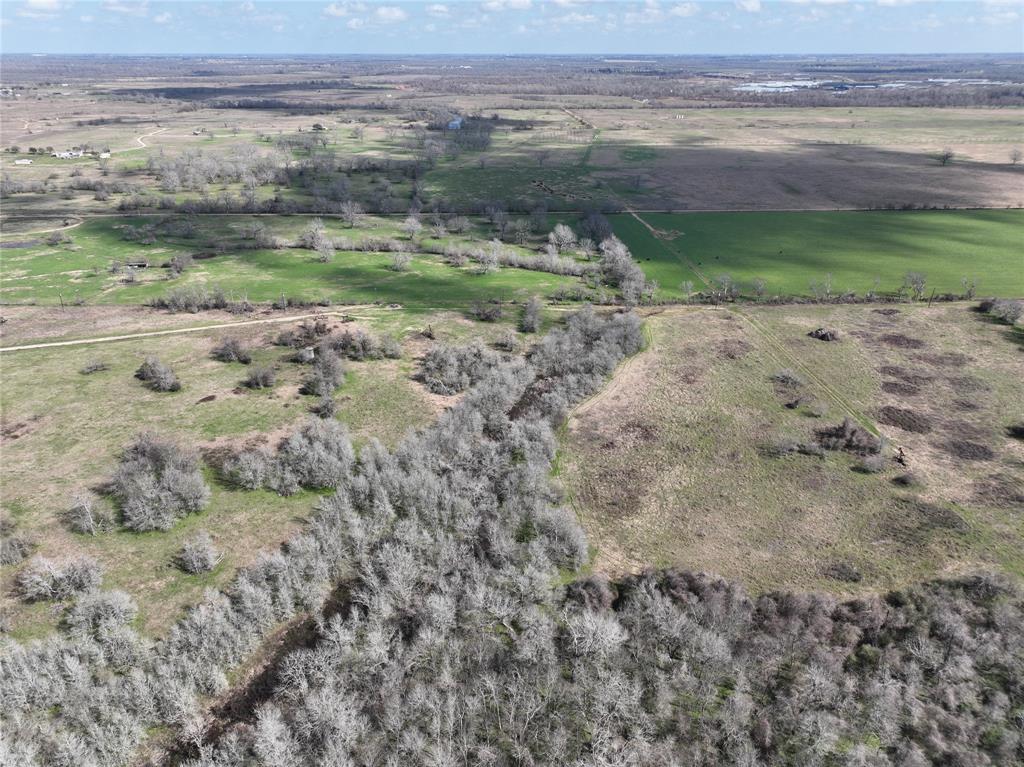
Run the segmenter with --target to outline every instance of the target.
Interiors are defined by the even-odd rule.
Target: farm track
[[[858,409],[854,405],[800,359],[786,348],[764,324],[750,316],[737,307],[729,306],[728,310],[743,320],[768,344],[780,364],[787,365],[797,370],[820,389],[830,399],[846,413],[868,430],[877,435],[879,432],[873,421]]]
[[[211,331],[264,324],[284,323],[322,317],[351,317],[350,312],[332,311],[324,311],[308,314],[240,321],[155,331],[145,331],[129,334],[60,341],[45,342],[6,347],[0,347],[0,353],[103,343],[179,334]],[[372,304],[361,304],[347,307],[354,310],[376,307]]]
[[[691,271],[703,282],[706,287],[711,287],[711,282],[694,262],[682,253],[677,252],[666,244],[655,228],[641,217],[638,212],[631,208],[627,208],[627,212],[647,229],[658,244],[662,248],[670,255]]]

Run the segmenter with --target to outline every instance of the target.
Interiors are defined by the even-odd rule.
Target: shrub
[[[84,636],[103,637],[109,635],[116,628],[127,626],[133,621],[137,613],[137,606],[128,594],[119,590],[97,591],[82,595],[69,610],[63,622],[73,636]]]
[[[993,301],[989,314],[1001,322],[1010,325],[1016,324],[1024,314],[1024,302],[1017,300],[1000,300]]]
[[[208,572],[214,569],[222,557],[214,546],[211,538],[206,531],[200,531],[193,537],[186,542],[177,558],[178,565],[185,572],[191,574],[198,574]]]
[[[320,417],[327,419],[334,418],[337,412],[337,403],[332,395],[321,396],[319,403],[311,408],[311,412]]]
[[[773,382],[783,387],[790,388],[798,388],[805,385],[805,381],[800,375],[789,369],[783,369],[773,374],[771,378]]]
[[[501,319],[503,315],[503,311],[500,303],[492,301],[485,302],[481,301],[475,301],[470,310],[471,316],[480,321],[489,322],[495,322]]]
[[[412,257],[410,254],[402,252],[397,252],[393,254],[389,268],[394,271],[399,272],[404,272],[409,270],[412,261]]]
[[[424,357],[421,367],[420,376],[429,390],[438,394],[451,395],[462,391],[481,379],[497,361],[497,355],[484,347],[478,340],[468,346],[458,347],[439,345],[432,347]]]
[[[196,313],[203,310],[224,309],[228,307],[228,300],[223,290],[219,287],[209,288],[203,285],[187,285],[168,291],[164,296],[156,298],[151,301],[151,307],[165,309],[172,312],[185,312]]]
[[[149,356],[136,371],[135,377],[146,384],[152,390],[160,392],[172,392],[180,390],[181,385],[172,369],[153,356]]]
[[[143,434],[125,450],[118,468],[111,482],[111,493],[120,505],[126,527],[138,531],[169,529],[182,516],[199,511],[207,505],[211,492],[203,479],[196,455],[152,434]]]
[[[29,556],[35,545],[24,536],[13,534],[14,524],[6,516],[0,524],[0,565],[14,565],[19,563]]]
[[[219,342],[211,351],[211,356],[216,360],[228,363],[233,362],[239,362],[243,364],[250,364],[252,358],[249,351],[240,339],[233,337],[226,337]]]
[[[831,428],[817,430],[818,442],[825,450],[844,450],[864,455],[877,454],[881,449],[881,443],[879,439],[862,427],[846,417],[842,423]]]
[[[524,306],[522,315],[520,321],[520,329],[522,332],[535,333],[540,329],[543,305],[540,299],[536,296],[531,296]]]
[[[105,362],[101,360],[93,360],[82,367],[79,371],[81,375],[89,375],[98,372],[109,370],[109,365]]]
[[[102,575],[101,568],[95,560],[89,557],[83,557],[58,563],[37,555],[16,577],[16,588],[22,599],[28,602],[51,600],[57,601],[67,599],[81,593],[95,590],[99,585]]]
[[[312,371],[303,382],[299,392],[320,397],[330,395],[343,383],[345,372],[344,367],[338,355],[325,345],[321,345],[318,350],[312,367]]]
[[[69,528],[74,532],[81,534],[93,535],[106,530],[112,526],[112,519],[102,510],[95,507],[95,499],[89,494],[84,492],[78,494],[74,497],[71,505],[66,513],[66,517]]]
[[[264,367],[251,369],[243,382],[244,386],[251,389],[261,389],[273,387],[276,380],[276,373],[272,368]]]
[[[517,348],[517,340],[515,334],[510,330],[505,330],[496,340],[494,343],[495,348],[505,352],[511,353]]]
[[[242,488],[249,490],[253,490],[261,488],[265,485],[269,474],[271,459],[266,453],[258,450],[249,450],[239,453],[224,463],[222,471],[224,475],[229,481]]]
[[[858,472],[869,474],[879,473],[885,470],[886,466],[886,460],[881,454],[877,454],[868,455],[862,458],[856,467]]]

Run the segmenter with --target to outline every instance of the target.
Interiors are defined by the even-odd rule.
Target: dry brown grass
[[[1017,348],[996,327],[980,321],[963,303],[930,308],[908,307],[897,314],[879,314],[866,306],[745,308],[737,311],[757,324],[742,322],[726,309],[673,309],[648,319],[654,345],[622,368],[605,391],[578,409],[569,423],[563,475],[571,497],[597,551],[595,569],[611,572],[635,571],[649,565],[676,565],[741,579],[756,590],[785,587],[825,588],[848,593],[881,589],[932,576],[988,567],[1024,575],[1024,533],[1010,510],[1017,486],[1024,486],[1024,449],[1005,433],[1005,422],[1024,399],[1024,368]],[[880,412],[914,429],[874,423],[889,440],[882,473],[858,473],[858,459],[843,454],[767,456],[766,448],[782,440],[811,441],[815,430],[838,421],[847,406],[871,423]],[[965,351],[971,352],[960,373],[985,384],[974,411],[957,410],[954,401],[963,396],[938,373],[948,368],[929,364]],[[799,364],[814,374],[780,397],[772,374]],[[959,439],[985,446],[993,452],[991,460],[960,460],[949,453],[950,443]],[[822,344],[806,337],[807,330],[825,324],[842,330],[843,344]],[[796,396],[831,402],[831,414],[815,419],[806,405],[784,406]],[[883,338],[891,334],[922,340],[921,349],[890,345]],[[893,482],[909,470],[894,460],[900,446],[918,483]],[[915,393],[882,388],[885,382],[914,383]],[[740,340],[748,351],[741,356],[720,353]]]

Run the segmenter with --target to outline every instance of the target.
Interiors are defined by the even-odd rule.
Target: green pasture
[[[432,255],[416,254],[407,272],[390,270],[391,254],[340,250],[329,263],[320,263],[312,251],[286,248],[278,250],[243,250],[239,231],[249,217],[203,216],[196,237],[188,240],[160,235],[152,246],[122,239],[124,225],[137,226],[156,219],[114,217],[91,219],[67,232],[73,241],[65,245],[47,246],[44,235],[18,235],[19,244],[36,240],[30,247],[4,248],[0,270],[0,299],[7,303],[49,303],[82,301],[103,304],[142,304],[175,288],[196,284],[220,287],[233,298],[265,303],[284,297],[308,300],[328,299],[337,303],[368,303],[377,301],[423,307],[464,307],[476,300],[520,300],[534,294],[544,295],[577,281],[573,278],[504,267],[492,274],[477,274],[472,265],[457,268]],[[367,237],[396,237],[400,219],[375,219],[372,228],[347,229],[339,220],[326,219],[328,233],[357,240]],[[161,266],[176,255],[208,252],[212,243],[220,243],[224,252],[198,260],[182,275],[171,280],[169,270]],[[294,237],[312,217],[260,217],[274,235]],[[125,284],[124,275],[109,272],[111,262],[146,259],[150,265],[136,271],[136,283]]]
[[[631,215],[612,216],[615,232],[629,247],[651,279],[657,280],[665,297],[680,297],[680,283],[692,280],[696,291],[725,273],[740,283],[744,293],[750,295],[755,278],[766,280],[765,295],[811,295],[811,282],[823,282],[831,274],[832,292],[893,293],[899,289],[907,272],[919,272],[927,276],[927,291],[961,293],[963,277],[976,281],[978,295],[1024,296],[1024,210],[977,210],[973,211],[868,211],[642,214],[642,219],[661,234],[657,237]]]

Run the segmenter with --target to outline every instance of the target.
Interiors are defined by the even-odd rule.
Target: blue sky
[[[308,1],[97,0],[0,0],[0,50],[10,53],[307,53],[311,54],[422,53],[671,53],[678,54],[1024,52],[1024,0],[927,1],[907,0],[742,0],[723,2],[649,0],[590,2],[583,0],[497,0],[425,2],[369,1],[312,2]]]

